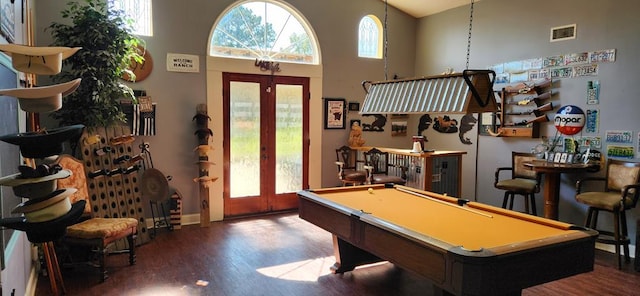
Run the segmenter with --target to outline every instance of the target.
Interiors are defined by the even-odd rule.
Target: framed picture
[[[348,107],[348,111],[356,111],[356,112],[360,110],[360,104],[357,102],[349,102]]]
[[[406,136],[407,134],[407,121],[395,121],[393,122],[392,123],[392,131],[391,136]]]
[[[153,110],[152,101],[151,97],[147,96],[143,96],[138,98],[140,110],[140,112],[152,112]]]
[[[345,99],[341,98],[324,98],[324,129],[345,129],[345,115],[346,103]]]

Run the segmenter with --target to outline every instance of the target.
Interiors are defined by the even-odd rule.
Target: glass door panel
[[[303,107],[302,86],[298,85],[290,85],[278,84],[276,87],[276,106],[275,110],[276,126],[276,194],[296,192],[302,188],[303,166]]]
[[[261,118],[260,105],[260,84],[252,82],[234,82],[230,82],[230,99],[229,120],[230,152],[229,167],[230,197],[234,198],[260,195],[260,144],[261,126],[260,122]]]

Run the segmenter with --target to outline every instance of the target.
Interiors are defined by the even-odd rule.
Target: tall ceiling
[[[468,5],[471,3],[471,0],[387,0],[388,4],[414,17],[419,18],[444,11],[450,9],[461,6]],[[481,0],[474,0],[477,2]],[[386,0],[380,0],[384,2]]]

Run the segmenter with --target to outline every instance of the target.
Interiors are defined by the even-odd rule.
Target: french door
[[[307,171],[309,138],[308,132],[309,78],[231,73],[223,73],[224,143],[224,216],[233,216],[284,210],[297,208],[298,202],[296,192],[302,189],[308,188],[308,175]]]

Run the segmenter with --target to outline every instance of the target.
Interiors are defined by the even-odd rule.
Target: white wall
[[[32,276],[31,253],[31,243],[27,240],[26,235],[22,232],[16,231],[12,236],[4,252],[5,258],[5,269],[3,269],[0,277],[2,281],[2,296],[17,295],[29,295],[26,290],[31,287],[35,289],[33,276],[35,276],[34,272]]]

